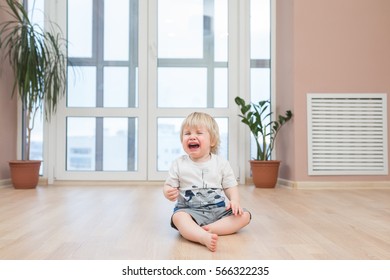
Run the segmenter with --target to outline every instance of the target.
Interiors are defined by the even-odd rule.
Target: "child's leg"
[[[182,212],[178,212],[173,215],[172,220],[174,224],[181,234],[185,239],[205,245],[210,251],[215,251],[217,244],[218,236],[216,233],[212,233],[205,230],[196,223],[188,213]]]
[[[204,227],[203,228],[209,231],[218,235],[227,235],[235,233],[242,228],[249,224],[250,220],[250,214],[249,212],[245,212],[241,215],[233,216],[235,215],[233,215],[221,218],[221,219],[214,222]]]

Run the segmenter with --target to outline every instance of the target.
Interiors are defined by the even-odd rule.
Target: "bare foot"
[[[217,247],[218,236],[217,234],[213,234],[208,232],[205,232],[205,233],[201,239],[200,243],[206,246],[210,251],[215,252]]]

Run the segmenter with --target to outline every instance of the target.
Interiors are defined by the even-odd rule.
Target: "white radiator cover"
[[[327,94],[307,93],[308,119],[308,175],[388,175],[388,170],[387,121],[387,94]]]

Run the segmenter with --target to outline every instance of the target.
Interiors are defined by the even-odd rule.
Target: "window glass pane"
[[[135,118],[104,118],[103,125],[103,171],[135,171],[137,168],[136,162],[137,146],[137,126]]]
[[[30,19],[34,24],[38,24],[40,27],[44,27],[44,0],[28,0],[28,1],[27,5],[30,18]]]
[[[181,144],[180,139],[180,132],[181,124],[185,118],[158,118],[157,129],[158,127],[157,136],[157,143],[158,147],[157,158],[158,156],[157,165],[157,171],[168,171],[173,160],[179,156],[184,154]]]
[[[73,20],[68,20],[68,54],[69,57],[92,57],[92,10],[93,12],[92,4],[93,0],[68,0],[68,18]]]
[[[96,137],[95,133],[96,123],[95,118],[85,117],[68,117],[67,120],[67,170],[72,171],[82,170],[86,171],[88,170],[90,171],[95,170],[95,142]]]
[[[105,0],[104,3],[104,60],[128,60],[129,55],[129,0]]]
[[[215,0],[215,19],[214,23],[215,35],[215,49],[214,51],[215,61],[219,61],[228,62],[228,0]]]
[[[257,103],[262,100],[270,100],[270,68],[251,68],[251,101]],[[257,149],[255,139],[251,135],[251,158],[256,158],[256,153]]]
[[[158,126],[157,137],[158,141],[157,154],[158,159],[157,164],[157,171],[168,171],[171,164],[173,160],[179,156],[184,154],[180,140],[180,132],[181,124],[184,118],[158,118],[157,128]],[[214,118],[218,124],[220,132],[221,143],[219,153],[221,156],[227,159],[228,151],[228,118]]]
[[[40,175],[44,174],[43,173],[43,167],[44,163],[43,158],[43,115],[42,110],[39,109],[34,119],[34,127],[31,133],[30,157],[31,160],[42,160],[42,162],[40,168]]]
[[[123,171],[127,170],[127,156],[128,152],[127,141],[127,137],[128,133],[127,128],[127,118],[104,118],[103,127],[103,170],[108,171]]]
[[[252,68],[250,74],[251,72],[250,82],[251,80],[251,101],[253,102],[257,102],[261,100],[269,100],[270,98],[270,69],[268,68]]]
[[[220,144],[219,155],[226,159],[228,159],[228,144],[229,146],[228,139],[228,118],[215,118],[215,119],[218,124],[220,132],[220,139],[221,143]]]
[[[251,59],[270,59],[270,0],[251,0],[250,5],[251,5],[250,10],[251,14],[250,17],[250,25],[251,33],[250,31],[251,45]]]
[[[129,95],[128,88],[128,67],[104,67],[104,107],[128,107],[129,100],[128,95]]]
[[[96,107],[96,67],[68,67],[68,96],[67,105],[70,107]]]
[[[203,57],[203,0],[158,0],[158,58],[199,58]]]
[[[135,68],[135,86],[134,84],[135,90],[135,94],[133,107],[138,107],[139,102],[138,91],[139,93],[138,89],[139,87],[138,83],[139,73],[138,68],[139,67]]]
[[[207,107],[207,74],[205,68],[160,68],[158,70],[158,107],[197,107],[195,108],[203,107],[203,108]]]
[[[227,68],[216,68],[215,71],[214,98],[214,107],[219,108],[227,108],[228,106],[228,72]]]

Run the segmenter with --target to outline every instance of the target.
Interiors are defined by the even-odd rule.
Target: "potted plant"
[[[52,115],[56,110],[59,99],[65,94],[65,88],[67,64],[66,55],[66,42],[63,38],[59,29],[55,30],[55,25],[49,23],[50,31],[43,30],[38,24],[34,24],[30,19],[26,10],[23,5],[16,0],[5,0],[6,5],[0,7],[9,15],[9,19],[0,22],[0,48],[3,53],[3,59],[7,58],[15,76],[12,95],[17,94],[21,101],[24,115],[22,139],[24,146],[22,160],[10,162],[11,174],[11,178],[15,188],[32,188],[36,187],[39,177],[39,170],[41,161],[31,161],[30,157],[31,133],[34,127],[34,120],[37,112],[44,112],[45,118],[48,122]],[[34,173],[32,182],[27,182],[28,170],[33,165]],[[21,167],[21,178],[18,179],[18,171],[13,170],[15,167],[19,169],[20,164],[28,166]]]
[[[241,118],[241,122],[248,126],[256,142],[257,151],[255,159],[250,161],[254,185],[257,187],[273,188],[276,184],[279,170],[280,161],[271,159],[272,152],[275,146],[276,138],[280,130],[293,116],[292,112],[288,110],[285,115],[279,115],[276,120],[272,120],[272,112],[270,109],[270,100],[264,100],[257,103],[247,103],[241,98],[236,96],[235,101],[239,107],[241,112],[239,116]]]

